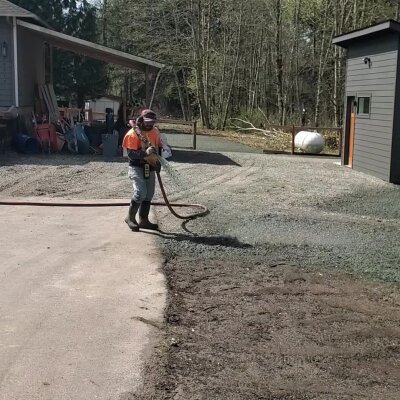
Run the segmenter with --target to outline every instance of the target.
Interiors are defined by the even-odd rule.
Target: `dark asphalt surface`
[[[201,135],[197,135],[197,144],[196,149],[200,151],[228,152],[253,153],[262,153],[262,150],[231,141],[225,139],[221,137]],[[177,148],[192,148],[193,144],[193,136],[188,134],[167,134],[168,141],[171,146]]]

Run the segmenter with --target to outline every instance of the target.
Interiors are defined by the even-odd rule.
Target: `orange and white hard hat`
[[[140,115],[145,123],[155,123],[157,119],[157,116],[155,112],[149,109],[144,109],[146,110],[142,110],[141,115]]]

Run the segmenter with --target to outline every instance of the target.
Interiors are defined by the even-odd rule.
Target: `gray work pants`
[[[128,175],[132,182],[133,191],[132,196],[132,200],[137,203],[141,203],[144,201],[151,201],[154,195],[155,191],[155,171],[150,171],[150,177],[147,179],[144,178],[144,167],[135,167],[129,166]]]

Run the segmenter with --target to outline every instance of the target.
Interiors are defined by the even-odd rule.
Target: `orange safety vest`
[[[135,150],[139,150],[143,148],[143,144],[141,140],[133,128],[128,131],[123,140],[122,147],[128,149]],[[151,131],[142,131],[141,134],[150,141],[151,145],[157,148],[162,148],[162,144],[160,134],[158,129],[154,127]]]

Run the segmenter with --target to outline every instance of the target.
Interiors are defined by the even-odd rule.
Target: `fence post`
[[[296,126],[292,125],[292,143],[291,154],[294,155],[295,153],[295,138],[296,132],[295,127]]]
[[[196,150],[197,144],[197,121],[196,119],[193,123],[193,149]]]

